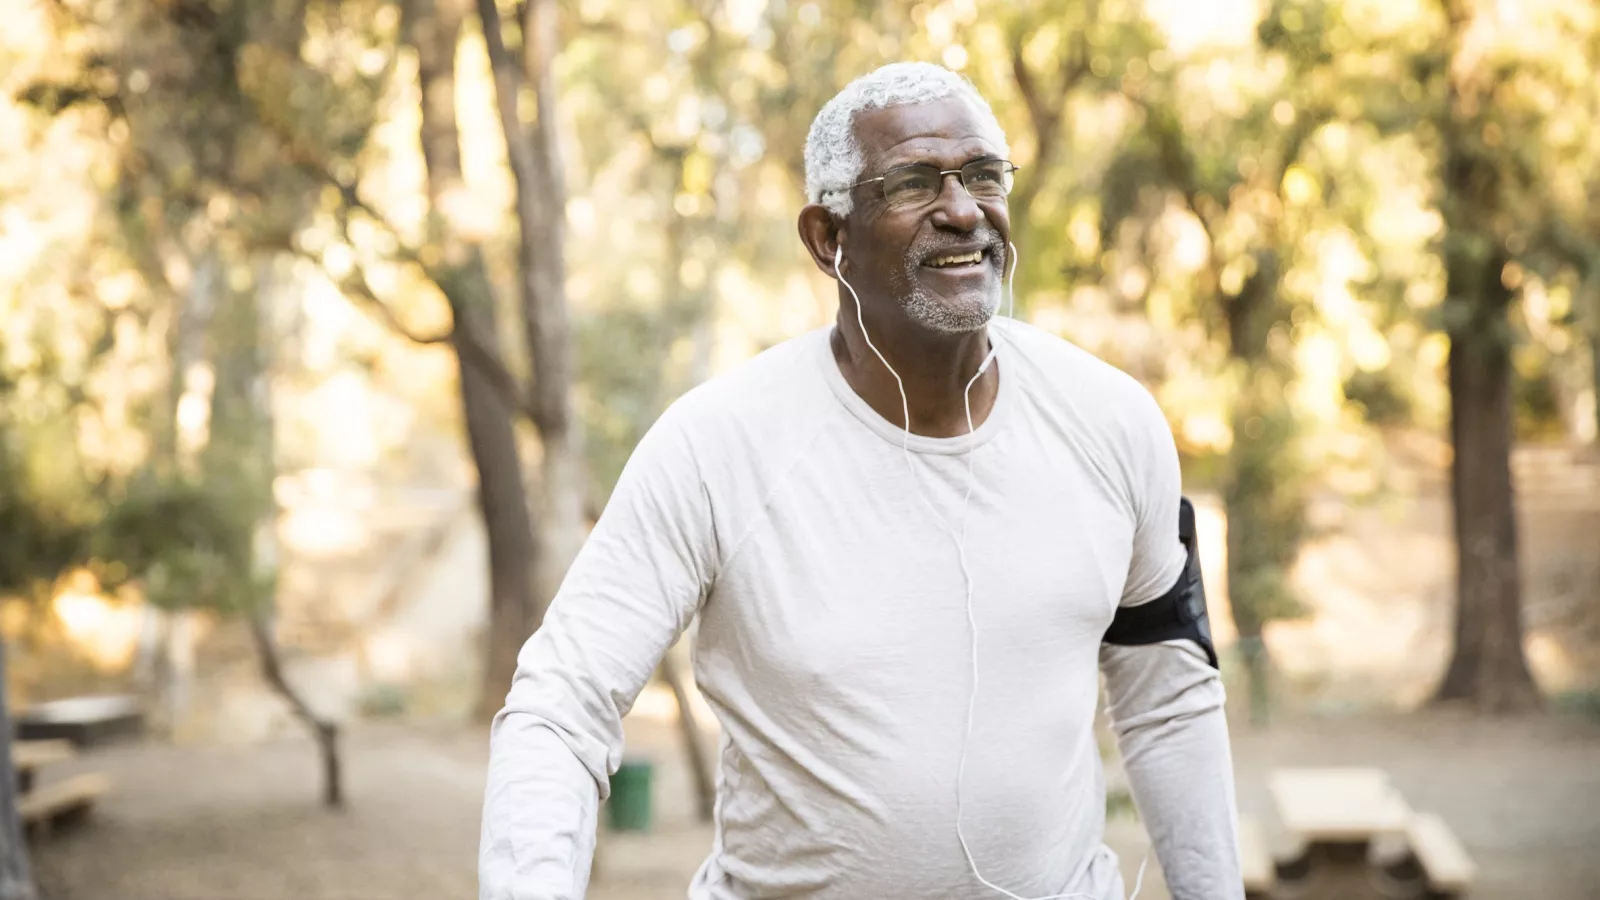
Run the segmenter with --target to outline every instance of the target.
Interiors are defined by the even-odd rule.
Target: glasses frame
[[[1012,177],[1021,168],[1008,160],[995,157],[989,157],[969,161],[957,169],[941,170],[929,163],[911,163],[890,168],[878,176],[860,181],[848,186],[849,190],[875,183],[881,184],[894,173],[909,169],[933,170],[939,179],[939,189],[928,202],[904,208],[914,208],[931,204],[942,192],[945,178],[954,174],[964,190],[976,200],[987,199],[997,199],[1003,202],[1008,198],[1014,186],[1005,188],[1004,194],[997,198],[979,198],[973,194],[968,186],[964,172],[968,167],[980,164],[1002,163],[1007,167],[1005,174]],[[879,189],[885,200],[889,200],[886,189]]]

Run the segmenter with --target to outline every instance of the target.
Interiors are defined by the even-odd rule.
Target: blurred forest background
[[[793,223],[803,201],[802,143],[814,112],[852,78],[890,60],[935,60],[968,76],[993,103],[1022,167],[1010,203],[1020,255],[1016,314],[1104,356],[1153,388],[1170,418],[1202,517],[1213,610],[1241,723],[1306,712],[1412,709],[1431,700],[1486,714],[1600,704],[1600,7],[1589,0],[935,0],[881,3],[807,0],[8,0],[0,51],[0,574],[7,693],[13,706],[107,690],[141,696],[156,732],[179,744],[258,741],[309,723],[332,757],[342,724],[381,717],[482,722],[501,704],[515,659],[633,446],[664,407],[693,384],[834,316],[833,287],[804,258]],[[677,651],[663,665],[663,703],[696,708]]]

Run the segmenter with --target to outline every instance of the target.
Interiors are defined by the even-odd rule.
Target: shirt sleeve
[[[1238,848],[1236,799],[1222,684],[1201,648],[1189,641],[1175,641],[1145,646],[1101,646],[1101,667],[1106,676],[1109,715],[1139,816],[1151,838],[1173,900],[1242,900],[1244,895]]]
[[[598,806],[609,794],[609,780],[620,764],[623,746],[622,721],[663,655],[687,627],[708,593],[713,575],[715,542],[710,503],[680,410],[671,408],[643,439],[629,461],[603,513],[573,563],[540,628],[523,646],[506,704],[493,720],[479,851],[479,900],[582,900],[593,860]]]
[[[1172,588],[1187,561],[1186,552],[1178,536],[1179,510],[1182,488],[1179,461],[1171,430],[1153,397],[1140,386],[1137,391],[1133,420],[1128,430],[1127,465],[1132,510],[1135,524],[1129,570],[1120,602],[1122,606],[1140,605],[1160,597]]]
[[[1142,646],[1101,645],[1100,662],[1106,680],[1107,710],[1137,808],[1153,843],[1173,900],[1243,900],[1243,889],[1238,850],[1236,801],[1223,684],[1202,649],[1191,641],[1181,640]],[[1134,549],[1121,605],[1137,605],[1159,598],[1174,585],[1188,557],[1178,535],[1181,476],[1173,437],[1153,398],[1141,391],[1145,406],[1138,444],[1129,450],[1133,465]]]

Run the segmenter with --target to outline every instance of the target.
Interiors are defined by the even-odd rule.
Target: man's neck
[[[872,340],[903,382],[910,414],[911,433],[936,438],[961,436],[969,432],[964,397],[968,383],[991,349],[987,327],[969,333],[945,335],[923,330],[900,329],[897,334],[887,329],[873,330]],[[905,422],[899,385],[868,344],[854,316],[844,314],[843,308],[829,339],[833,355],[847,384],[879,415],[898,426]],[[992,410],[998,392],[999,368],[992,364],[971,388],[972,428],[982,424]]]

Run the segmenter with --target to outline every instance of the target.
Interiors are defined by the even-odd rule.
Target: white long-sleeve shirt
[[[1000,319],[991,328],[998,347],[999,391],[992,412],[969,438],[910,437],[872,410],[843,380],[823,328],[778,346],[679,399],[641,441],[538,632],[524,647],[506,705],[493,724],[480,857],[481,900],[581,900],[587,887],[599,807],[623,752],[622,720],[663,654],[697,615],[694,676],[722,726],[713,848],[688,889],[689,900],[917,898],[975,900],[1004,897],[975,878],[957,837],[957,777],[973,675],[973,638],[956,542],[928,506],[959,529],[970,452],[974,473],[965,539],[978,651],[976,709],[962,783],[962,829],[982,877],[1025,899],[1078,891],[1087,900],[1121,900],[1123,887],[1113,854],[1102,844],[1106,794],[1092,720],[1104,671],[1113,722],[1133,791],[1176,900],[1241,899],[1232,775],[1220,680],[1194,646],[1101,647],[1116,606],[1151,601],[1173,585],[1186,558],[1177,536],[1180,477],[1172,435],[1152,397],[1133,379],[1064,341],[1028,326]]]

